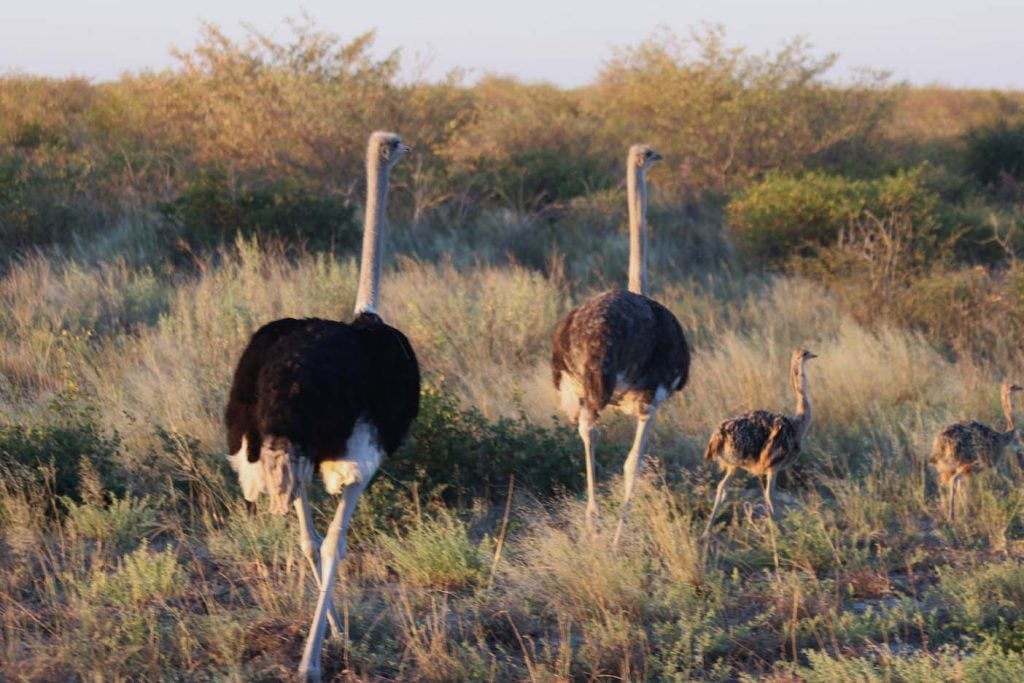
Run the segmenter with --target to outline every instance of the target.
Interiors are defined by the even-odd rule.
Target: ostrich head
[[[402,143],[400,136],[391,132],[376,131],[370,137],[367,154],[367,163],[374,166],[381,161],[382,170],[389,171],[403,155],[412,151],[411,147]]]
[[[809,360],[818,357],[814,353],[803,348],[796,348],[791,357],[791,379],[794,387],[800,392],[802,385],[801,377],[802,379],[804,368],[804,364]]]
[[[645,174],[655,162],[663,159],[663,156],[647,145],[641,144],[635,144],[630,147],[628,155],[628,163],[630,168],[638,168]]]
[[[1024,390],[1024,387],[1018,385],[1018,384],[1006,381],[1001,384],[1001,394],[1005,396],[1009,396],[1013,393]]]
[[[812,359],[817,358],[816,354],[808,350],[802,348],[798,348],[793,351],[792,360],[794,364],[800,363]]]

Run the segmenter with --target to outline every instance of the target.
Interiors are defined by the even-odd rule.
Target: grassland
[[[1024,107],[1018,94],[909,91],[876,82],[827,87],[818,77],[830,66],[797,51],[765,62],[714,48],[713,33],[698,52],[664,35],[617,56],[591,87],[577,93],[489,78],[474,86],[396,83],[393,59],[371,60],[364,43],[303,52],[231,45],[211,37],[173,73],[135,76],[101,86],[12,76],[0,82],[4,259],[0,287],[0,674],[4,680],[282,680],[294,672],[312,610],[314,586],[298,547],[295,519],[247,513],[225,461],[221,414],[233,364],[255,327],[281,315],[346,318],[354,301],[360,137],[382,119],[420,150],[396,179],[382,311],[414,343],[425,374],[422,413],[408,445],[384,467],[359,508],[335,597],[347,634],[327,646],[324,674],[337,680],[1024,681],[1024,472],[1016,454],[971,481],[968,511],[951,524],[927,457],[935,431],[957,418],[999,422],[998,382],[1024,376],[1021,185],[1008,166],[993,184],[982,179],[970,150],[1010,150]],[[625,241],[619,153],[639,134],[675,160],[652,178],[652,278],[655,296],[678,316],[694,349],[692,380],[658,415],[644,478],[621,549],[610,547],[631,423],[609,413],[598,448],[603,523],[594,539],[583,530],[582,450],[573,428],[558,417],[547,361],[554,324],[576,302],[624,279]],[[815,350],[808,386],[816,411],[801,461],[779,482],[780,519],[767,519],[754,480],[735,481],[712,542],[700,541],[718,474],[700,457],[710,431],[721,419],[751,408],[788,409],[787,357],[797,344]],[[651,92],[689,92],[692,110],[647,109]],[[769,134],[742,121],[773,120],[778,141],[755,144]],[[235,106],[200,118],[189,107],[227,106],[228,91]],[[333,501],[313,500],[321,528]],[[726,98],[721,90],[739,73],[745,85]],[[708,124],[676,130],[684,113]],[[811,197],[788,194],[793,186],[822,188]],[[295,40],[307,48],[318,34],[306,28]],[[879,237],[906,245],[879,253]]]

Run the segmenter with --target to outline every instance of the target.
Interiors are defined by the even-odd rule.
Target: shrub
[[[727,220],[742,247],[748,255],[772,261],[782,261],[793,255],[794,250],[833,243],[844,226],[863,211],[864,182],[818,172],[809,172],[801,176],[779,173],[770,174],[765,180],[752,186],[730,202],[727,207]]]
[[[48,163],[28,164],[19,154],[0,158],[0,246],[10,249],[49,242],[68,235],[80,222],[83,211],[75,212],[65,199],[76,179],[67,168],[63,169]]]
[[[195,245],[206,245],[230,241],[239,233],[248,236],[255,234],[276,234],[310,243],[314,246],[332,246],[344,248],[355,244],[359,234],[354,208],[337,196],[319,196],[296,181],[288,179],[256,184],[250,188],[235,188],[224,170],[215,168],[200,172],[173,201],[159,204],[159,210],[165,218],[180,225],[185,239]]]
[[[88,597],[96,599],[100,603],[124,608],[137,607],[150,601],[163,600],[180,594],[186,585],[183,568],[178,564],[175,550],[170,547],[161,552],[151,552],[144,542],[136,551],[124,557],[115,571],[111,574],[95,568],[91,580],[86,588]]]
[[[661,30],[637,45],[618,50],[606,64],[599,77],[591,103],[593,114],[603,122],[602,130],[611,142],[640,135],[670,156],[658,173],[667,175],[682,192],[727,192],[743,186],[770,169],[792,169],[839,145],[852,146],[870,138],[888,108],[894,92],[884,89],[884,75],[863,71],[857,79],[840,87],[826,82],[837,55],[813,56],[807,43],[796,38],[772,54],[755,54],[728,45],[722,27],[705,27],[685,37]]]
[[[592,190],[600,190],[614,185],[616,178],[607,174],[607,165],[598,157],[588,154],[570,153],[565,149],[553,150],[540,149],[514,153],[509,159],[497,161],[484,160],[477,174],[479,182],[490,189],[504,202],[511,202],[518,208],[528,210],[540,208],[553,202],[563,202],[586,194]]]
[[[51,471],[53,494],[76,501],[82,501],[82,466],[96,473],[103,489],[116,494],[123,493],[122,477],[115,467],[114,459],[120,448],[120,438],[116,433],[110,436],[104,434],[93,420],[84,419],[68,424],[56,424],[30,427],[14,424],[0,424],[0,460],[11,469],[13,475],[23,482],[41,486],[47,478],[47,473]]]
[[[939,570],[939,584],[936,597],[950,607],[953,624],[969,632],[990,628],[1004,620],[1012,622],[1020,618],[1024,612],[1024,567],[1014,559],[1001,562],[962,568],[944,567]]]
[[[128,497],[123,499],[115,498],[106,506],[95,502],[79,504],[67,499],[68,513],[67,527],[72,534],[102,543],[115,550],[129,549],[156,528],[156,514],[148,498],[138,498]]]
[[[923,263],[935,256],[939,231],[938,196],[923,184],[923,167],[873,180],[859,180],[813,171],[800,175],[772,174],[731,201],[727,207],[727,220],[748,256],[778,263],[800,256],[821,255],[824,248],[839,244],[842,248],[841,258],[828,269],[881,269],[875,278],[891,278]]]
[[[474,545],[469,539],[466,526],[452,514],[442,510],[436,518],[424,520],[414,526],[402,537],[382,536],[379,543],[390,558],[390,565],[405,584],[420,587],[454,590],[480,585],[485,576],[489,547]]]
[[[392,478],[410,484],[415,483],[424,491],[439,491],[448,503],[464,497],[493,497],[504,492],[511,475],[515,473],[516,485],[547,496],[560,489],[577,490],[581,483],[582,468],[578,460],[580,450],[571,431],[546,428],[533,424],[524,416],[489,421],[476,407],[460,408],[457,397],[439,384],[427,382],[422,390],[420,409],[410,440],[395,457],[385,461],[381,470]]]
[[[1005,120],[993,125],[974,128],[965,135],[965,165],[968,172],[981,183],[990,186],[997,185],[1007,180],[1024,181],[1024,123],[1009,125]]]

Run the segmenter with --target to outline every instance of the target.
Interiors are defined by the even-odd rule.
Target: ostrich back
[[[946,479],[963,466],[970,465],[974,467],[990,466],[995,462],[1009,441],[1005,434],[976,421],[965,421],[950,425],[941,430],[934,441],[930,461]]]
[[[778,470],[790,466],[798,457],[801,447],[798,430],[792,419],[787,416],[766,411],[754,411],[729,419],[721,423],[711,436],[705,454],[707,460],[716,459],[723,468],[738,468],[761,474],[770,468]]]
[[[345,445],[358,419],[366,419],[375,427],[380,445],[389,456],[400,446],[418,412],[420,381],[417,359],[405,335],[382,322],[376,315],[363,313],[351,325],[322,319],[282,319],[257,330],[240,360],[226,414],[230,446],[240,447],[241,434],[248,436],[248,460],[256,462],[263,439],[268,436],[284,437],[302,448],[314,462],[344,455]]]
[[[284,318],[265,324],[254,333],[243,352],[235,369],[224,417],[227,435],[228,453],[237,453],[241,447],[243,437],[247,438],[248,460],[253,463],[258,459],[261,441],[256,422],[256,409],[258,402],[257,384],[260,371],[273,357],[270,351],[280,339],[307,327],[314,320],[304,319]]]
[[[637,394],[637,400],[651,402],[660,388],[668,393],[682,389],[688,378],[690,355],[681,326],[673,314],[659,303],[641,295],[622,290],[613,290],[590,299],[568,313],[558,326],[553,337],[552,370],[555,387],[560,389],[567,376],[582,388],[581,400],[595,414],[627,392]]]

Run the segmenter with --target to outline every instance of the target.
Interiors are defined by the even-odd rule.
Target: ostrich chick
[[[806,361],[818,357],[808,350],[797,348],[791,356],[790,376],[797,401],[795,415],[791,416],[759,410],[723,421],[711,436],[705,454],[705,460],[717,460],[725,474],[719,484],[705,534],[709,534],[719,507],[724,500],[728,481],[741,469],[757,476],[766,476],[764,491],[768,511],[774,517],[772,497],[778,473],[792,465],[799,455],[803,438],[811,420],[811,408],[807,393]]]
[[[1001,384],[1000,396],[1007,424],[1007,431],[999,431],[976,421],[964,421],[949,425],[941,430],[934,441],[930,461],[936,468],[943,484],[948,484],[950,489],[949,516],[952,522],[955,516],[955,501],[964,476],[969,476],[978,470],[997,462],[1004,448],[1011,444],[1017,436],[1014,424],[1012,394],[1023,389],[1020,385],[1005,382]]]

